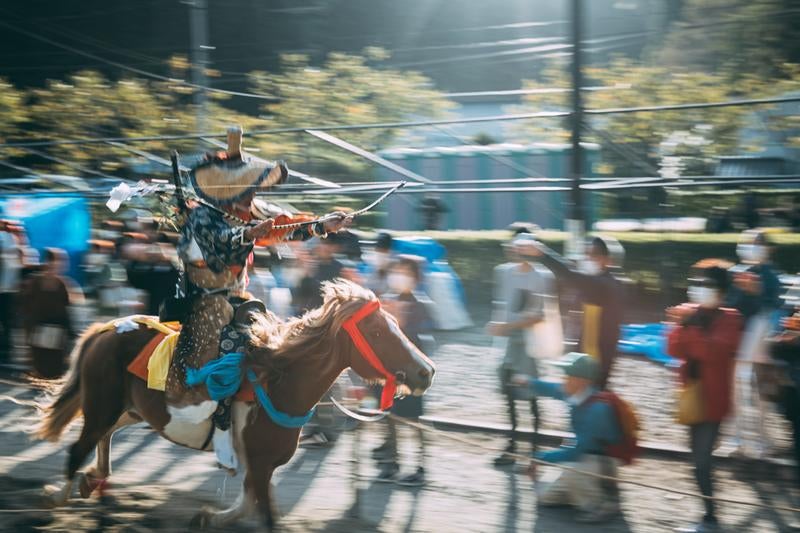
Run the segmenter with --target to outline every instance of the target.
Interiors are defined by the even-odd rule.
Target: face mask
[[[376,268],[381,269],[386,268],[390,262],[390,255],[387,253],[379,252],[375,252],[373,258],[374,256],[374,263]]]
[[[715,289],[708,287],[694,286],[690,286],[687,292],[688,297],[690,302],[697,304],[702,307],[715,307],[718,302],[718,293]]]
[[[592,260],[586,259],[580,262],[579,268],[582,273],[589,275],[596,275],[601,274],[602,270],[598,264]]]
[[[737,247],[737,254],[742,262],[749,263],[758,263],[763,261],[766,257],[766,249],[763,245],[745,244],[739,244]]]
[[[565,402],[569,405],[574,407],[580,404],[581,396],[580,394],[575,394],[577,395],[572,395],[565,398]]]
[[[414,279],[410,276],[403,274],[392,273],[387,276],[387,284],[392,291],[399,293],[405,292],[413,290],[415,284]]]

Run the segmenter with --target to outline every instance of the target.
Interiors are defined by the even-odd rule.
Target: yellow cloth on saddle
[[[167,377],[171,361],[179,336],[179,332],[172,332],[165,337],[159,344],[154,351],[148,362],[147,368],[148,372],[148,377],[147,384],[148,388],[163,391],[165,390]]]
[[[180,330],[181,326],[179,322],[160,322],[157,317],[145,315],[135,315],[121,318],[110,321],[100,328],[97,332],[102,332],[117,328],[118,329],[127,323],[134,323],[144,325],[147,327],[168,335]]]
[[[122,318],[112,321],[103,326],[99,331],[106,331],[116,328],[125,327],[126,324],[140,324],[165,335],[153,351],[147,362],[147,382],[148,388],[163,391],[165,390],[167,377],[173,353],[177,344],[181,325],[177,322],[159,322],[156,317],[140,315]]]

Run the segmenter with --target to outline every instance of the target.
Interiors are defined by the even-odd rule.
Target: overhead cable
[[[365,130],[370,129],[396,129],[472,123],[514,121],[550,118],[563,118],[571,116],[570,111],[548,111],[542,112],[495,115],[478,117],[401,122],[367,123],[344,125],[325,125],[254,130],[246,133],[244,137],[306,132],[307,130],[326,131]],[[800,102],[800,95],[753,99],[746,99],[701,103],[678,104],[624,108],[587,109],[582,112],[588,115],[606,115],[622,113],[654,112],[693,109],[719,108],[733,106],[764,105],[794,102]],[[24,141],[0,143],[0,148],[29,147],[78,144],[99,144],[113,142],[129,142],[162,141],[208,138],[226,138],[226,133],[199,133],[124,137],[84,138],[37,141]]]
[[[173,83],[205,91],[233,96],[246,97],[273,101],[278,99],[274,96],[243,92],[220,89],[194,84],[183,80],[160,75],[108,59],[80,49],[59,42],[33,32],[28,31],[0,20],[0,26],[29,37],[95,60],[125,70],[150,78]]]

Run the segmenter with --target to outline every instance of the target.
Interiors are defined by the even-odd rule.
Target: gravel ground
[[[276,483],[277,502],[282,514],[282,531],[293,532],[488,532],[492,531],[657,532],[687,526],[701,514],[700,503],[696,498],[627,485],[622,486],[623,516],[605,525],[578,525],[569,509],[537,509],[535,487],[529,479],[511,469],[491,468],[487,448],[497,449],[503,445],[501,437],[459,434],[472,444],[457,443],[439,434],[430,435],[427,466],[428,482],[423,488],[409,489],[375,481],[376,465],[365,459],[368,450],[379,442],[380,433],[371,427],[360,431],[360,485],[364,490],[358,517],[353,517],[353,432],[346,433],[330,448],[300,450],[290,464],[278,471]],[[231,503],[238,492],[238,485],[213,467],[213,455],[194,452],[168,443],[142,425],[125,429],[115,439],[112,454],[114,469],[107,498],[75,501],[55,511],[45,508],[40,493],[44,484],[57,482],[66,457],[66,446],[76,438],[80,423],[72,426],[62,444],[32,442],[19,430],[30,418],[30,411],[8,402],[0,402],[0,531],[185,531],[191,518],[203,504],[218,507]],[[719,467],[717,478],[718,496],[774,505],[791,505],[792,470],[763,464],[727,463]],[[787,530],[794,517],[789,513],[723,503],[719,512],[726,531],[774,532]],[[625,478],[686,491],[695,491],[690,468],[682,461],[644,459],[620,473]],[[412,468],[412,444],[405,429],[401,433],[405,470]],[[0,395],[30,397],[30,390],[0,384]],[[234,528],[240,531],[257,531],[257,524],[245,521]],[[550,479],[557,471],[544,467],[541,477]]]
[[[438,348],[433,357],[437,365],[436,381],[426,397],[426,414],[493,423],[507,423],[505,401],[499,391],[497,369],[502,359],[502,353],[491,345],[491,339],[478,327],[461,331],[436,333]],[[674,422],[676,376],[674,371],[642,358],[622,356],[616,361],[611,380],[611,387],[635,406],[642,425],[641,439],[675,446],[686,446],[687,435],[685,428]],[[789,425],[772,404],[768,404],[772,410],[767,417],[766,430],[775,445],[773,453],[779,455],[788,454],[791,443]],[[567,430],[566,410],[562,402],[546,399],[542,401],[543,423],[545,429]],[[560,378],[560,372],[546,363],[539,365],[546,377],[556,379]],[[725,442],[729,440],[731,428],[724,428]],[[523,410],[523,423],[530,428],[530,423]]]

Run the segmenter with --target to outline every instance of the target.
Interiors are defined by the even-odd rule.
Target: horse
[[[399,383],[401,392],[420,396],[431,386],[436,367],[402,332],[395,318],[382,308],[372,292],[348,281],[338,280],[323,285],[323,305],[297,318],[282,320],[269,312],[256,314],[242,368],[262,386],[276,409],[295,417],[308,413],[348,366],[367,381]],[[103,331],[95,324],[81,336],[73,351],[71,366],[49,402],[40,401],[43,417],[33,432],[41,439],[58,441],[66,426],[82,412],[84,421],[79,438],[69,448],[65,486],[45,492],[53,506],[64,505],[70,496],[74,482],[78,482],[81,497],[88,498],[111,475],[110,444],[114,432],[125,426],[144,421],[168,440],[192,449],[210,451],[209,435],[212,422],[193,423],[172,421],[163,392],[147,388],[146,382],[127,371],[126,367],[154,336],[154,331],[145,327],[122,333],[112,329]],[[287,463],[297,450],[300,427],[283,427],[273,420],[259,402],[232,401],[231,428],[234,447],[244,474],[241,491],[235,503],[226,510],[203,509],[192,518],[193,526],[225,526],[243,517],[257,514],[270,531],[275,525],[278,515],[273,505],[271,479],[276,468]],[[79,475],[78,471],[95,445],[97,449],[95,466]]]

